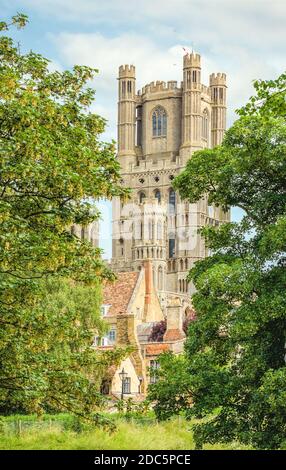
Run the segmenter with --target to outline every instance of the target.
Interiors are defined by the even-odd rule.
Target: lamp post
[[[123,367],[120,373],[119,371],[119,375],[122,383],[121,394],[121,400],[123,400],[124,390],[124,382],[128,374],[125,371]]]
[[[141,394],[142,390],[142,387],[143,377],[139,376],[141,377],[138,377],[139,381],[138,393]]]

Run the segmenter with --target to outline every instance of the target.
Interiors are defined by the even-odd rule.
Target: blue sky
[[[202,55],[203,81],[207,83],[209,73],[222,71],[227,73],[228,81],[228,127],[235,118],[235,109],[243,105],[252,93],[252,80],[259,78],[266,79],[276,77],[285,70],[286,16],[286,0],[146,0],[142,1],[108,0],[0,0],[1,18],[6,19],[18,11],[28,14],[30,22],[26,29],[15,33],[14,37],[21,42],[23,50],[32,49],[52,60],[51,68],[65,69],[75,64],[84,64],[98,68],[100,72],[93,84],[97,92],[93,110],[107,118],[109,123],[104,136],[106,140],[116,137],[117,69],[121,63],[133,63],[136,67],[137,87],[141,88],[144,84],[153,80],[181,80],[182,47],[193,48]],[[111,205],[100,204],[103,214],[102,233],[110,233]],[[111,237],[104,236],[101,242],[107,258],[111,253]],[[241,215],[239,210],[235,209],[231,212],[233,219],[237,220]]]

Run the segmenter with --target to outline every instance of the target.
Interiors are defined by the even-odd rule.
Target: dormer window
[[[166,136],[167,132],[167,115],[165,109],[161,107],[158,107],[153,111],[152,116],[152,133],[153,137],[162,137]]]

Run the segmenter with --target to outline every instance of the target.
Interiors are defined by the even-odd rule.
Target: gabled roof
[[[115,316],[119,314],[123,314],[127,313],[127,309],[138,280],[139,272],[121,272],[117,274],[117,278],[115,282],[108,282],[104,285],[103,290],[103,305],[110,305],[110,308],[108,309],[107,316]]]

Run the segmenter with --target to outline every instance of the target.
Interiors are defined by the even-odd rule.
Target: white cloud
[[[228,41],[236,40],[238,36],[245,44],[251,38],[259,43],[264,41],[268,33],[272,34],[272,41],[279,43],[279,34],[284,35],[286,9],[285,0],[149,0],[128,2],[124,0],[41,0],[21,0],[21,5],[30,7],[46,14],[68,21],[73,21],[83,24],[93,24],[99,25],[104,23],[112,25],[126,24],[129,29],[136,28],[141,24],[144,28],[149,25],[154,29],[154,24],[170,32],[175,32],[176,28],[180,27],[179,32],[201,32],[201,37],[211,35],[214,40],[217,35],[224,36],[228,34]],[[243,38],[243,32],[247,30],[248,34]]]
[[[171,47],[164,47],[161,43],[134,32],[126,32],[114,37],[107,37],[100,33],[62,33],[53,36],[53,40],[56,44],[63,62],[70,67],[75,63],[84,64],[98,68],[100,72],[94,83],[97,93],[96,112],[102,111],[103,116],[109,120],[108,137],[116,138],[116,121],[117,85],[116,81],[119,65],[127,63],[136,65],[137,88],[140,88],[147,83],[154,80],[169,80],[174,79],[180,82],[182,78],[182,57],[184,53],[182,47],[186,47],[185,43],[175,44]],[[223,71],[227,73],[228,79],[228,85],[229,125],[235,117],[234,110],[243,105],[252,93],[252,81],[257,78],[271,78],[282,71],[281,55],[266,57],[254,54],[243,46],[224,44],[217,42],[212,45],[206,53],[202,53],[203,82],[208,84],[209,73]]]
[[[161,48],[153,42],[140,35],[133,33],[125,33],[118,37],[108,38],[99,33],[81,34],[62,33],[57,36],[53,36],[53,40],[56,44],[63,62],[68,66],[75,64],[83,64],[98,68],[100,72],[94,81],[94,85],[96,89],[96,101],[92,109],[109,120],[106,136],[116,138],[117,96],[117,77],[119,65],[127,63],[136,65],[137,89],[151,81],[160,79],[167,80],[176,79],[181,81],[181,65],[183,50],[181,46],[177,45],[166,50]]]

